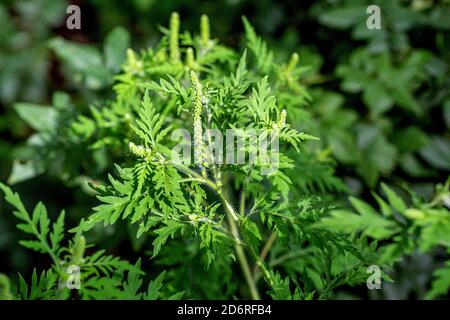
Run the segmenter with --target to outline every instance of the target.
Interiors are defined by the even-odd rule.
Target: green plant
[[[360,232],[367,237],[384,243],[380,249],[379,262],[389,265],[402,259],[405,255],[409,255],[418,250],[425,253],[435,252],[442,247],[448,254],[450,245],[450,217],[448,208],[450,191],[450,177],[444,185],[438,185],[435,196],[430,202],[426,203],[417,195],[411,191],[411,204],[406,203],[399,195],[386,185],[382,183],[382,188],[386,196],[387,201],[375,193],[373,195],[380,209],[376,211],[371,205],[359,199],[350,196],[350,203],[356,212],[346,209],[332,210],[329,215],[316,224],[315,227],[335,230],[339,232],[350,233]],[[442,295],[446,295],[450,288],[448,263],[448,258],[444,265],[434,271],[434,279],[431,285],[431,289],[426,293],[425,298],[435,298]]]
[[[143,282],[141,278],[142,274],[140,259],[133,265],[128,262],[112,256],[104,254],[104,250],[98,250],[89,255],[85,253],[92,245],[86,243],[85,239],[80,233],[74,234],[70,241],[66,238],[64,222],[65,212],[61,211],[55,223],[51,224],[46,208],[42,203],[38,203],[31,214],[28,212],[17,193],[13,193],[11,189],[3,184],[0,184],[1,188],[5,195],[5,199],[15,208],[14,214],[21,222],[17,226],[22,232],[32,236],[33,240],[23,240],[19,243],[29,249],[47,255],[51,258],[52,264],[50,268],[39,273],[34,269],[30,286],[21,275],[16,289],[11,288],[7,277],[1,274],[1,299],[22,299],[26,300],[45,299],[69,299],[73,294],[67,284],[70,280],[70,267],[75,266],[80,272],[78,281],[82,283],[76,292],[77,296],[83,299],[152,299],[161,298],[159,291],[164,277],[164,273],[160,274],[155,280],[150,282],[146,293],[140,291]],[[183,292],[165,298],[172,299],[181,297]],[[62,244],[67,241],[67,245]]]
[[[24,222],[17,228],[38,238],[20,242],[28,248],[47,253],[53,262],[52,267],[38,278],[36,272],[32,279],[31,297],[24,279],[19,280],[18,291],[5,290],[7,298],[75,298],[74,293],[55,285],[67,279],[66,264],[80,266],[82,287],[78,293],[80,298],[181,298],[227,298],[322,299],[333,297],[338,287],[351,287],[366,283],[368,266],[375,264],[382,267],[384,279],[390,280],[388,273],[401,257],[419,248],[430,252],[447,244],[445,236],[430,237],[436,228],[445,233],[448,226],[448,211],[443,205],[448,199],[448,183],[440,190],[436,199],[427,204],[414,198],[414,209],[410,208],[388,187],[383,187],[389,203],[376,196],[384,215],[379,215],[370,205],[356,198],[349,200],[359,214],[347,209],[340,196],[348,189],[335,172],[329,148],[315,137],[300,130],[310,117],[304,109],[312,100],[302,81],[308,69],[297,52],[284,62],[255,31],[247,19],[243,18],[247,46],[241,52],[222,45],[210,36],[209,20],[205,15],[200,19],[200,35],[180,31],[180,16],[173,12],[168,29],[162,28],[163,38],[154,47],[138,52],[128,49],[121,71],[115,78],[113,98],[90,104],[87,110],[73,108],[69,95],[59,92],[54,93],[52,106],[16,105],[16,110],[36,132],[29,140],[30,155],[27,160],[32,172],[25,180],[39,172],[50,171],[72,186],[81,186],[89,201],[95,194],[100,204],[70,228],[71,238],[63,229],[64,214],[59,215],[52,229],[44,205],[38,204],[30,216],[17,195],[4,185],[0,185],[8,200],[16,209],[16,217]],[[141,294],[140,260],[134,264],[99,252],[84,256],[85,239],[105,238],[104,229],[112,233],[126,233],[137,256],[150,255],[150,266],[163,272],[149,285],[148,294]],[[229,130],[247,141],[231,151],[246,155],[244,163],[214,161],[218,153],[214,146],[210,129],[223,135]],[[437,279],[429,297],[444,293],[447,287],[447,268],[436,271]],[[405,227],[392,212],[391,206],[405,216],[422,212],[427,218],[420,223],[412,218]],[[261,149],[251,130],[273,143],[280,142],[279,149]],[[61,40],[57,50],[69,59],[74,46]],[[180,161],[180,146],[186,147],[195,161]],[[180,145],[178,130],[194,138]],[[423,248],[412,239],[418,233],[428,244]],[[108,72],[103,85],[110,84],[115,65]],[[8,278],[1,277],[2,288],[10,288]],[[83,79],[89,79],[90,67],[81,71]],[[60,245],[64,235],[72,240],[65,246]],[[378,243],[391,238],[393,243]],[[305,127],[317,125],[314,120]]]
[[[253,68],[247,69],[247,55],[245,51],[241,56],[209,39],[207,20],[202,18],[202,35],[193,38],[187,32],[178,37],[178,15],[172,14],[171,27],[156,51],[148,50],[138,57],[131,51],[115,86],[117,96],[113,102],[99,111],[91,107],[93,117],[79,116],[69,124],[56,120],[57,124],[64,127],[63,131],[54,131],[64,143],[70,143],[69,134],[83,141],[94,141],[91,147],[95,149],[116,146],[125,162],[132,165],[125,168],[117,167],[120,181],[110,176],[110,187],[99,183],[91,186],[103,203],[94,209],[95,213],[83,221],[74,231],[87,232],[98,222],[113,224],[125,218],[130,224],[139,223],[138,236],[157,235],[153,240],[153,256],[156,257],[168,239],[180,233],[198,235],[198,248],[206,257],[206,266],[216,263],[217,258],[230,266],[235,258],[240,264],[248,290],[242,297],[260,298],[260,293],[252,269],[253,263],[258,267],[273,298],[312,297],[315,288],[308,286],[302,289],[299,285],[291,294],[289,280],[267,266],[259,255],[263,239],[273,243],[275,237],[291,245],[302,235],[316,246],[318,260],[325,259],[327,251],[345,248],[343,255],[354,254],[363,259],[346,240],[331,234],[326,239],[315,231],[310,234],[306,227],[308,221],[317,219],[324,211],[318,199],[300,198],[293,204],[288,200],[290,179],[283,171],[293,167],[287,153],[291,149],[299,151],[301,140],[313,138],[290,127],[286,120],[285,105],[287,110],[304,105],[308,98],[306,91],[294,81],[302,69],[297,67],[298,57],[295,53],[288,64],[272,63],[273,54],[256,34],[248,22],[244,19]],[[207,128],[226,129],[255,129],[268,136],[275,134],[287,145],[277,155],[280,160],[272,174],[263,177],[260,170],[274,165],[259,155],[254,162],[246,165],[208,165],[207,142],[202,141],[202,130]],[[200,166],[184,165],[171,160],[169,132],[172,128],[183,128],[189,121],[194,129],[195,151],[200,160]],[[61,105],[61,109],[46,109],[60,114],[67,113],[61,101],[68,101],[60,94],[54,105]],[[34,126],[43,134],[50,134],[49,142],[54,140],[49,126]],[[180,58],[178,38],[185,49],[186,60],[184,64]],[[137,160],[126,159],[128,147]],[[252,146],[247,143],[244,152],[250,155]],[[240,194],[239,206],[231,199]],[[185,85],[185,78],[190,79],[191,85]],[[192,45],[197,57],[192,59]],[[347,276],[343,269],[340,277]]]
[[[345,168],[350,168],[349,175],[361,177],[368,186],[373,188],[380,179],[387,180],[392,176],[395,181],[406,175],[405,180],[424,179],[431,182],[443,175],[448,175],[450,154],[447,118],[449,100],[448,83],[448,31],[450,26],[444,17],[449,14],[448,1],[384,1],[345,0],[336,2],[320,1],[310,8],[310,12],[324,28],[333,51],[330,55],[335,61],[334,71],[324,76],[325,80],[332,78],[337,81],[324,92],[324,85],[311,92],[316,99],[311,109],[318,121],[312,125],[315,134],[328,146],[333,157]],[[365,10],[369,4],[377,4],[382,10],[382,29],[375,31],[366,28],[367,15]],[[343,36],[335,41],[336,35]]]
[[[50,53],[46,47],[45,42],[50,35],[51,30],[62,22],[64,14],[65,1],[60,1],[52,6],[52,1],[44,0],[38,0],[33,2],[21,1],[3,1],[0,5],[0,63],[1,67],[0,74],[0,156],[0,174],[2,178],[8,175],[10,166],[16,150],[15,142],[27,135],[27,127],[12,110],[12,104],[19,99],[40,103],[47,99],[47,91],[51,81],[48,76],[50,65],[49,59]],[[41,22],[35,25],[36,20]]]

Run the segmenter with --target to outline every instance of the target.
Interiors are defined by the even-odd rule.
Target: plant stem
[[[221,199],[226,209],[226,210],[232,217],[235,221],[238,221],[238,217],[234,210],[229,202],[223,194],[222,189],[214,182],[207,178],[201,176],[201,175],[194,171],[188,168],[183,165],[172,162],[170,162],[170,164],[194,178],[190,178],[182,180],[184,181],[199,181],[197,182],[203,183],[212,188],[218,195]]]
[[[276,239],[277,235],[277,234],[275,231],[271,233],[271,234],[267,240],[259,256],[262,262],[263,261],[264,261],[273,245]],[[259,278],[258,270],[258,266],[256,265],[255,265],[253,273],[254,274],[254,278],[257,279]]]
[[[209,186],[214,190],[215,190],[225,206],[227,220],[229,225],[231,234],[239,241],[235,241],[235,249],[238,260],[242,270],[253,300],[259,300],[261,299],[255,282],[246,256],[243,248],[243,244],[240,240],[239,230],[236,223],[239,219],[233,208],[228,201],[223,192],[222,188],[212,181],[200,175],[194,171],[181,164],[170,162],[169,163],[192,177],[185,180],[185,181],[194,180],[205,184]]]
[[[241,216],[244,216],[245,212],[245,208],[246,194],[247,186],[249,182],[251,175],[252,170],[253,170],[254,165],[253,163],[250,167],[248,174],[244,182],[241,194],[240,211]]]
[[[236,243],[235,245],[235,249],[239,263],[240,263],[243,273],[251,294],[253,300],[259,300],[261,299],[257,288],[252,275],[245,253],[242,246]],[[239,233],[238,228],[228,209],[227,212],[227,220],[231,230],[231,232],[235,237],[239,238]]]
[[[260,257],[255,251],[253,248],[249,247],[250,249],[250,251],[258,267],[262,274],[264,279],[271,289],[272,288],[274,287],[274,283],[270,274],[264,263]]]
[[[172,161],[169,161],[165,163],[173,166],[179,170],[190,176],[196,178],[191,180],[196,181],[203,183],[207,185],[217,192],[218,188],[216,184],[210,180],[202,176],[193,170],[183,165]],[[190,181],[187,179],[183,181]]]
[[[277,233],[275,231],[273,232],[272,232],[265,244],[260,254],[260,257],[263,261],[266,258],[277,237]]]

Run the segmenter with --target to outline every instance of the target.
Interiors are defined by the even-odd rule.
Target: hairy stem
[[[245,209],[246,193],[247,187],[249,183],[254,164],[253,163],[250,167],[248,174],[244,182],[241,195],[240,210],[240,214],[244,217]]]

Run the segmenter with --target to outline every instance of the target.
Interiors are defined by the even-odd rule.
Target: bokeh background
[[[19,103],[51,104],[53,91],[68,92],[75,107],[83,109],[91,102],[111,96],[109,78],[118,71],[95,65],[95,58],[111,31],[119,26],[128,32],[129,46],[135,49],[145,48],[156,43],[160,36],[159,27],[166,26],[171,12],[180,12],[182,30],[197,31],[200,15],[207,14],[210,19],[212,36],[228,46],[241,47],[243,42],[242,14],[249,19],[259,34],[267,40],[279,59],[287,59],[292,52],[300,53],[300,63],[310,66],[303,79],[314,99],[304,116],[304,129],[321,136],[324,149],[331,154],[337,174],[351,193],[371,201],[370,191],[381,181],[407,184],[425,198],[431,195],[435,184],[445,181],[450,171],[450,0],[381,1],[349,0],[288,1],[262,0],[168,1],[146,0],[81,0],[75,1],[53,0],[2,0],[0,6],[0,180],[10,182],[28,204],[43,200],[53,213],[65,207],[74,223],[87,214],[95,200],[59,177],[58,164],[44,173],[30,171],[25,162],[31,155],[25,141],[34,132],[21,118],[15,106]],[[421,298],[431,277],[431,271],[440,263],[436,256],[418,254],[406,258],[398,267],[395,285],[370,298]],[[4,202],[0,202],[0,271],[7,273],[28,273],[40,263],[45,264],[38,255],[32,255],[16,243],[20,236],[14,227],[14,220]],[[124,257],[133,257],[137,245],[123,240],[127,235],[126,231],[112,235],[98,235],[97,243]],[[378,4],[382,11],[382,30],[366,29],[366,7],[371,4]],[[81,9],[81,30],[67,30],[66,25],[66,7],[76,3]],[[353,298],[367,298],[367,292],[344,291],[336,297]],[[80,46],[79,56],[65,54],[69,44]],[[93,66],[104,73],[90,75]]]

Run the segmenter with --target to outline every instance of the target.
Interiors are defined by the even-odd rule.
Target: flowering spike
[[[286,124],[287,111],[284,109],[283,109],[280,114],[280,116],[278,122],[278,128],[281,130]]]
[[[167,60],[167,49],[165,48],[163,48],[159,50],[156,53],[156,60],[159,61],[163,62]]]
[[[195,61],[193,48],[189,47],[186,52],[186,66],[190,69],[194,69]]]
[[[210,29],[209,20],[208,16],[204,14],[204,15],[201,16],[200,23],[201,39],[201,43],[203,47],[207,47],[209,42],[210,34]]]
[[[127,59],[130,64],[136,63],[136,58],[134,52],[131,48],[128,48],[126,52],[127,54]]]
[[[203,161],[203,139],[202,124],[201,119],[203,98],[202,87],[195,72],[191,71],[190,75],[192,84],[195,92],[194,97],[193,121],[194,131],[194,160],[196,164],[201,164]]]
[[[140,75],[142,74],[144,69],[143,62],[136,57],[135,53],[132,49],[128,48],[127,51],[127,62],[125,67],[124,67],[126,71],[131,73],[134,74]]]
[[[75,238],[75,241],[72,254],[72,260],[75,265],[80,264],[83,260],[83,258],[86,246],[86,241],[84,237],[85,236],[80,235]]]
[[[293,53],[291,56],[290,60],[286,68],[286,72],[289,73],[295,68],[298,63],[299,59],[299,55],[297,53]]]
[[[134,155],[143,158],[147,158],[149,155],[150,157],[151,150],[142,146],[139,146],[133,143],[134,142],[129,142],[129,146],[128,144],[130,150]]]
[[[179,16],[177,12],[173,12],[170,19],[170,38],[169,42],[170,50],[170,58],[173,62],[177,62],[180,60],[179,45],[178,41],[180,25],[180,21]]]

